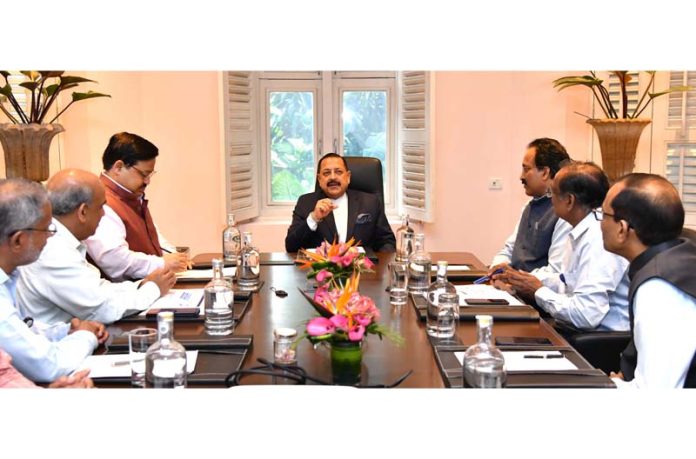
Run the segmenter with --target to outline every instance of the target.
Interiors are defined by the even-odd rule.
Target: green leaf
[[[39,72],[44,80],[50,78],[54,78],[59,77],[63,75],[64,71],[39,71]]]
[[[3,87],[0,87],[0,94],[2,94],[9,98],[14,96],[13,95],[12,92],[12,88],[9,83]]]
[[[76,92],[72,93],[72,98],[73,102],[76,102],[82,100],[100,97],[112,97],[109,95],[90,91],[86,93],[78,93]]]
[[[58,84],[51,84],[53,85],[46,86],[44,89],[45,92],[47,96],[51,96],[55,93],[59,86]]]
[[[658,97],[669,93],[676,92],[680,92],[691,91],[695,89],[694,87],[690,86],[674,86],[676,87],[672,87],[667,90],[655,93],[648,93],[648,95],[651,100]]]
[[[23,87],[31,91],[33,91],[39,86],[39,82],[33,81],[27,81],[19,84],[19,86]]]
[[[61,87],[64,87],[69,84],[77,84],[87,82],[96,82],[96,81],[89,79],[81,77],[71,76],[61,76],[60,79],[60,83]]]

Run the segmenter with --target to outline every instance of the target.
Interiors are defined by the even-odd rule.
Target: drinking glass
[[[404,305],[407,300],[408,278],[408,263],[405,261],[395,261],[389,264],[390,278],[390,303],[397,306]]]
[[[145,356],[148,348],[157,341],[157,330],[153,328],[147,328],[143,327],[134,329],[128,333],[129,347],[129,357],[131,369],[131,383],[132,387],[145,388]]]

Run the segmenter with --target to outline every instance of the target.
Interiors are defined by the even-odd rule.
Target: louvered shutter
[[[18,85],[27,79],[24,76],[18,72],[12,71],[7,80],[17,101],[28,117],[27,91],[22,87]],[[19,122],[21,123],[21,119],[8,100],[3,103],[4,108]],[[12,121],[5,114],[0,112],[0,123],[11,123]],[[0,75],[1,86],[5,84]]]
[[[433,92],[433,79],[430,72],[418,71],[404,71],[399,74],[400,101],[399,108],[400,115],[399,124],[399,142],[401,177],[402,205],[405,212],[413,219],[431,223],[434,217],[433,206],[432,179],[434,159],[432,148],[433,117],[432,112],[434,108],[431,99]]]
[[[669,94],[668,121],[668,127],[672,128],[691,129],[696,128],[696,91],[689,91],[687,92],[674,92]],[[696,71],[674,71],[670,73],[670,87],[683,86],[691,86],[696,87]]]
[[[227,190],[227,211],[235,214],[235,219],[239,221],[247,220],[259,216],[259,196],[258,191],[259,156],[256,113],[258,78],[254,72],[229,71],[224,73],[225,103],[225,139]]]
[[[669,143],[667,147],[666,164],[665,176],[679,190],[685,210],[688,213],[696,213],[696,143]]]

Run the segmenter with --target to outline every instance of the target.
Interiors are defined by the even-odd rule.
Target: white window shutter
[[[633,113],[638,103],[640,95],[640,87],[639,72],[635,71],[629,71],[627,75],[631,78],[626,84],[627,106],[627,110],[629,114]],[[613,106],[617,111],[618,116],[621,118],[623,114],[621,113],[622,107],[620,85],[619,79],[612,71],[609,76],[608,86],[609,96]]]
[[[259,166],[259,151],[258,132],[256,115],[257,105],[258,77],[255,72],[230,71],[223,74],[223,86],[225,90],[225,142],[227,189],[227,211],[235,214],[235,220],[240,221],[252,219],[259,215],[259,188],[258,184]]]
[[[433,88],[434,80],[430,72],[420,71],[405,71],[399,73],[400,100],[399,107],[399,144],[400,158],[402,202],[403,209],[411,218],[425,222],[432,222],[434,215],[433,207],[432,176],[434,171],[433,136],[434,128],[433,124],[434,118]]]

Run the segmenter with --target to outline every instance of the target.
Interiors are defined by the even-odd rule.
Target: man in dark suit
[[[355,190],[348,190],[351,174],[343,157],[334,153],[328,153],[320,159],[317,169],[317,174],[320,190],[303,195],[299,198],[293,213],[293,219],[284,243],[288,252],[296,252],[301,248],[313,248],[319,246],[323,240],[345,242],[355,237],[365,247],[371,247],[374,251],[395,252],[395,237],[387,221],[382,204],[376,195]]]

